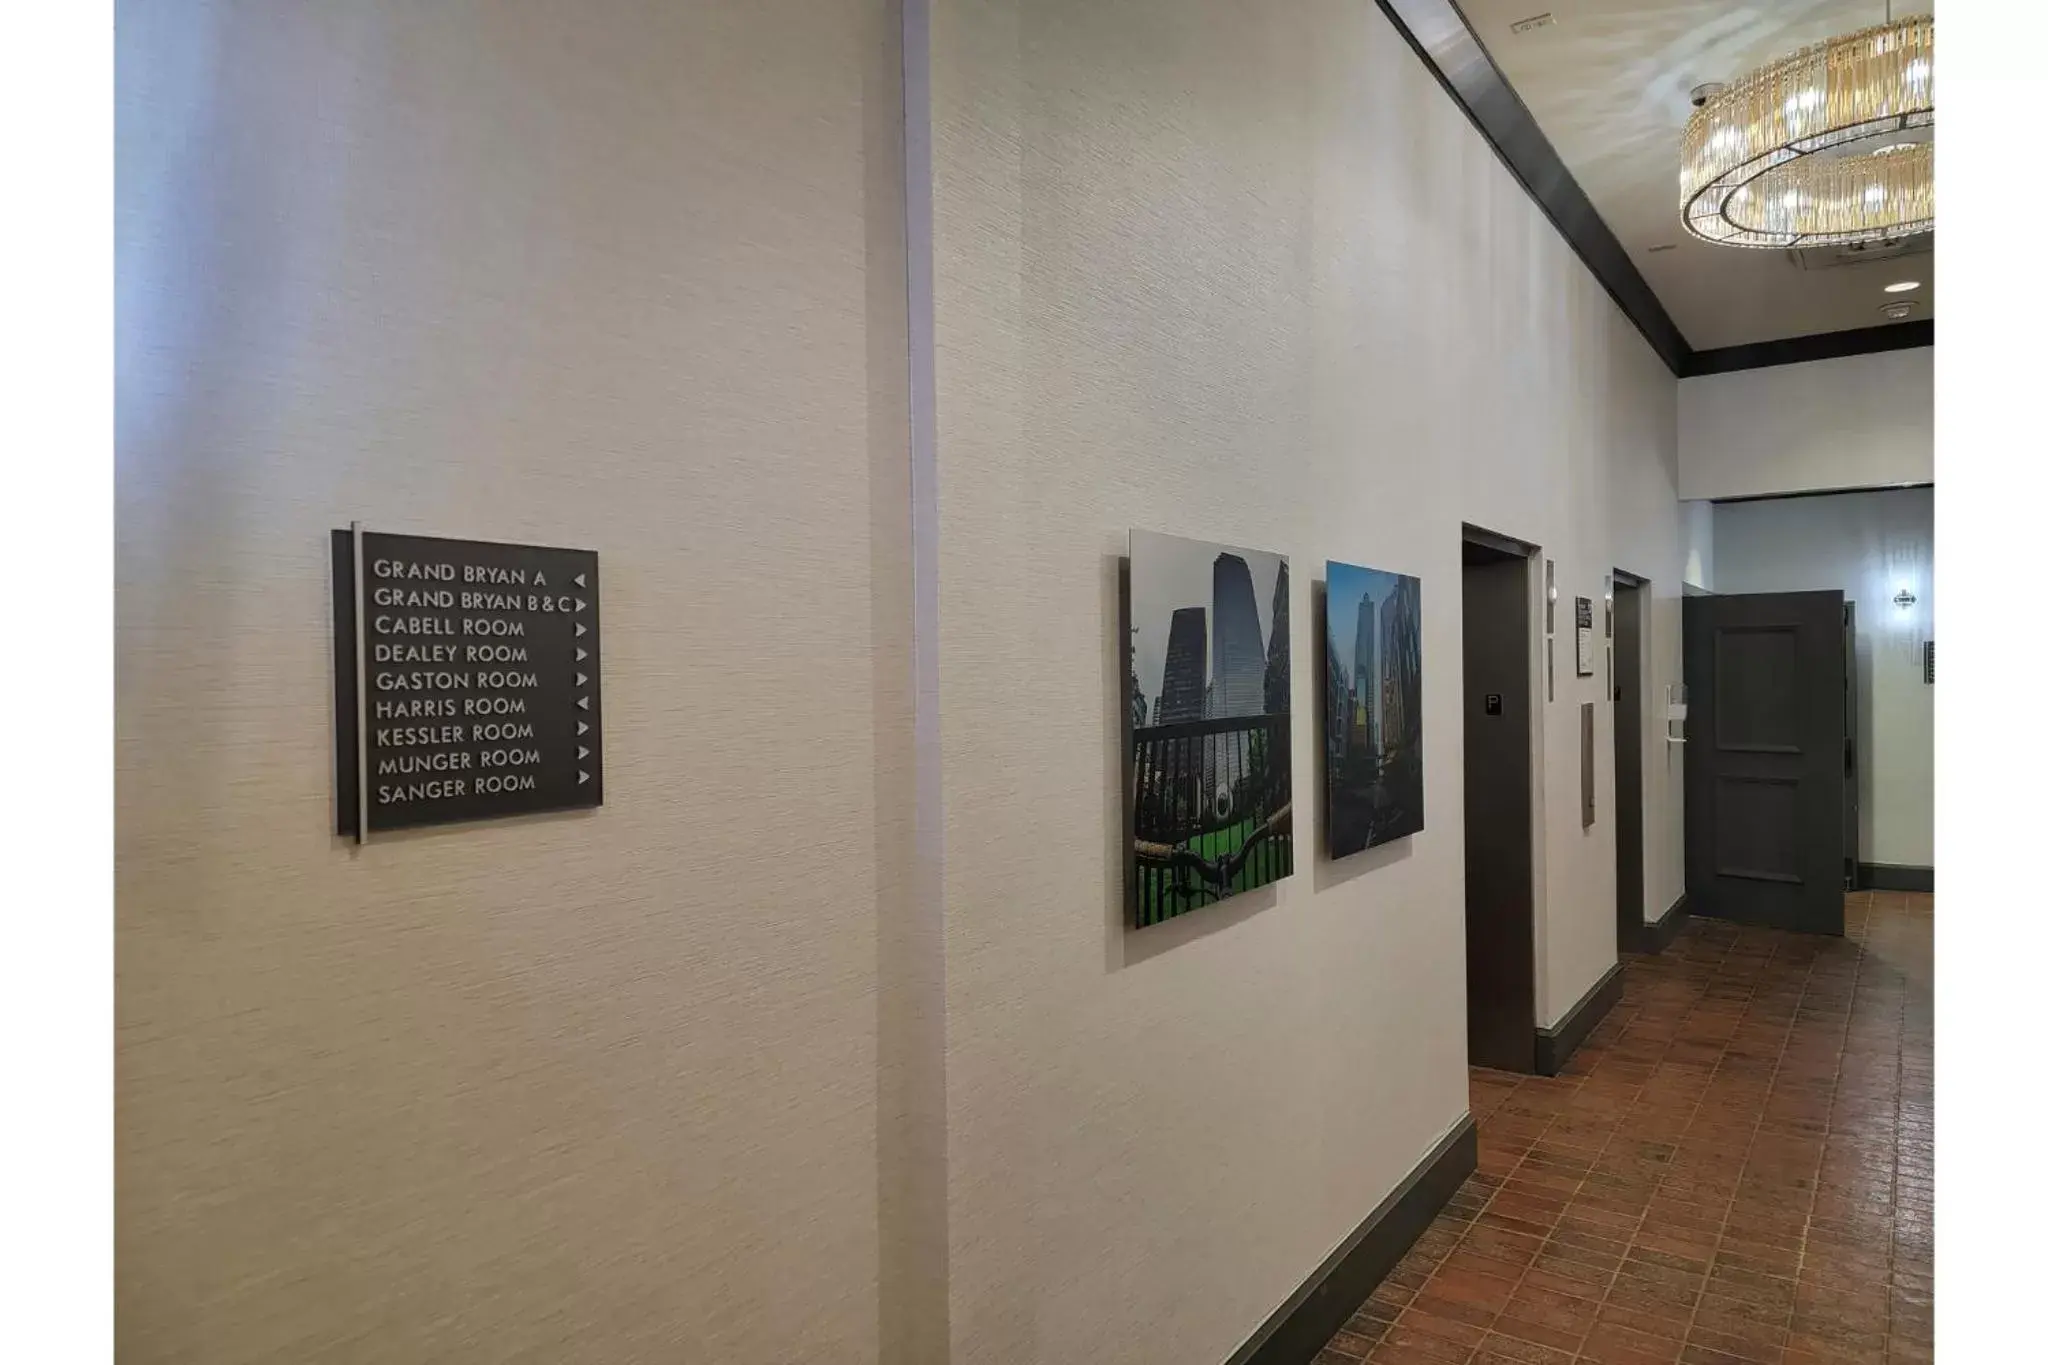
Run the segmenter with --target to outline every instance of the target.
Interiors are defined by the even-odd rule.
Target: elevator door
[[[1469,539],[1464,546],[1463,581],[1464,708],[1464,780],[1468,1053],[1473,1064],[1526,1073],[1535,1070],[1532,735],[1536,707],[1531,684],[1531,560]]]

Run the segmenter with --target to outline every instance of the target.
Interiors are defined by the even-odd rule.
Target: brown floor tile
[[[1442,1338],[1404,1328],[1397,1324],[1375,1348],[1369,1360],[1380,1365],[1464,1365],[1472,1353],[1472,1346],[1451,1342]]]
[[[1456,1302],[1483,1312],[1496,1313],[1504,1307],[1515,1291],[1516,1284],[1514,1280],[1463,1268],[1448,1262],[1435,1275],[1423,1293],[1416,1298],[1416,1306],[1435,1311],[1429,1306],[1436,1301]]]
[[[1774,1365],[1783,1355],[1787,1334],[1786,1330],[1755,1324],[1737,1325],[1734,1330],[1721,1330],[1695,1319],[1686,1336],[1688,1348],[1696,1346],[1740,1360],[1766,1365]]]
[[[1474,1365],[1570,1365],[1576,1358],[1574,1351],[1559,1349],[1498,1334],[1491,1334],[1482,1343],[1474,1357]]]
[[[1351,1359],[1364,1360],[1377,1344],[1377,1338],[1369,1338],[1341,1328],[1325,1346],[1325,1350],[1334,1351]]]
[[[1318,1361],[1327,1365],[1841,1365],[1931,1365],[1933,1319],[1932,896],[1865,892],[1848,897],[1846,938],[1807,937],[1696,919],[1660,957],[1627,959],[1622,999],[1556,1079],[1472,1070],[1471,1107],[1480,1135],[1480,1169]]]
[[[1610,1323],[1596,1324],[1581,1347],[1581,1360],[1607,1365],[1675,1365],[1683,1349],[1681,1341]]]

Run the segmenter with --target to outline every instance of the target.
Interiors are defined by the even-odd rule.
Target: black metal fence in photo
[[[1276,714],[1222,718],[1140,728],[1133,731],[1134,922],[1142,927],[1284,877],[1292,872],[1290,715]]]

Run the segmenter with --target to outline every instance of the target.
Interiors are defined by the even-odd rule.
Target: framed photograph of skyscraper
[[[1420,642],[1420,581],[1415,577],[1332,561],[1326,564],[1325,632],[1327,641],[1323,719],[1327,839],[1331,858],[1339,858],[1418,832],[1423,828],[1423,773]]]
[[[1127,879],[1133,922],[1143,928],[1292,874],[1289,586],[1287,559],[1282,555],[1134,530],[1130,542],[1127,659],[1127,788],[1131,848]]]

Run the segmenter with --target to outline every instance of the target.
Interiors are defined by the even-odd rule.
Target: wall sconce
[[[1901,586],[1892,600],[1895,605],[1902,610],[1910,608],[1917,602],[1917,598],[1908,587]]]

